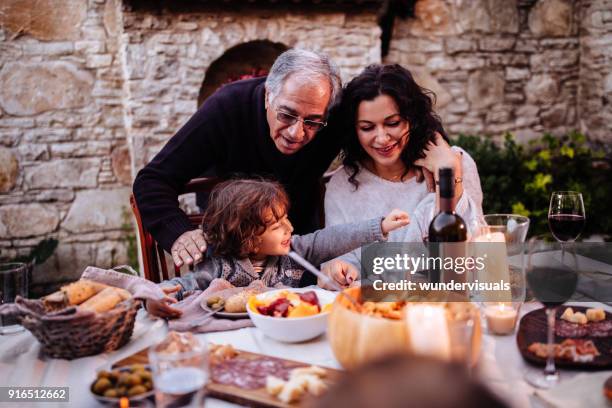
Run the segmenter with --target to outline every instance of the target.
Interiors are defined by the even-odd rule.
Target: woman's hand
[[[194,230],[188,231],[178,237],[172,246],[171,253],[174,263],[177,267],[181,267],[185,263],[189,265],[202,259],[207,247],[207,244],[202,230],[198,229]]]
[[[174,308],[169,305],[172,304],[177,303],[176,299],[167,295],[168,295],[177,291],[180,290],[181,286],[177,284],[177,285],[169,287],[162,287],[162,289],[166,295],[163,299],[157,300],[146,300],[146,309],[149,314],[159,317],[167,319],[172,318],[177,318],[182,315],[182,311]]]
[[[387,237],[388,233],[394,230],[405,226],[409,224],[410,220],[409,215],[405,212],[398,209],[394,209],[382,220],[381,225],[381,229],[384,236]]]
[[[436,133],[434,142],[431,141],[426,144],[424,152],[426,157],[416,160],[414,164],[423,168],[433,174],[436,180],[438,177],[438,170],[443,167],[450,167],[454,169],[456,175],[461,173],[461,154],[452,150],[448,144],[439,133]]]
[[[359,272],[355,266],[345,261],[337,259],[326,264],[322,268],[322,272],[339,284],[341,287],[347,287],[357,280],[359,276]],[[325,289],[336,289],[325,282],[323,282],[320,278],[317,285]]]

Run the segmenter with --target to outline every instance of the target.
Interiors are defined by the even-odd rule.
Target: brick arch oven
[[[277,43],[267,40],[256,40],[237,45],[229,49],[217,59],[211,63],[206,72],[205,78],[199,92],[197,102],[197,107],[201,106],[208,96],[212,95],[218,88],[224,84],[247,78],[267,75],[274,61],[282,52],[286,51],[289,47],[281,43]]]

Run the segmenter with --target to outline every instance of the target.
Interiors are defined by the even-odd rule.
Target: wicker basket
[[[88,311],[82,311],[73,306],[58,311],[46,312],[42,300],[30,300],[17,297],[14,304],[2,305],[11,307],[1,310],[3,314],[10,314],[20,318],[21,324],[33,334],[41,344],[43,352],[47,355],[54,358],[71,359],[98,354],[104,352],[116,350],[128,342],[132,334],[134,326],[136,313],[141,304],[139,300],[129,299],[119,304],[107,312],[99,313]]]

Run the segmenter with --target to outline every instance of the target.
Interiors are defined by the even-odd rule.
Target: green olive
[[[134,364],[130,366],[130,368],[132,372],[141,371],[145,371],[146,369],[146,367],[142,364]]]
[[[121,386],[116,389],[119,397],[126,396],[127,396],[127,390],[128,388],[124,386]]]
[[[99,380],[101,378],[111,378],[111,373],[109,371],[103,370],[99,372],[97,376],[98,376]]]
[[[117,389],[112,388],[107,390],[106,390],[103,395],[108,398],[117,398],[119,395],[117,391]]]
[[[152,382],[148,381],[146,382],[144,382],[143,385],[146,389],[148,391],[152,390],[153,389],[153,385]]]
[[[109,379],[112,381],[117,382],[118,379],[121,373],[119,370],[112,370],[109,374]]]
[[[118,380],[118,384],[121,385],[129,385],[130,383],[131,374],[127,372],[123,372],[119,375]]]
[[[151,372],[147,371],[143,371],[145,372],[140,372],[138,373],[143,382],[150,381],[152,380],[152,376]]]
[[[139,374],[135,373],[130,375],[128,383],[125,383],[131,386],[133,386],[140,385],[142,382],[141,378]]]
[[[113,386],[108,378],[99,378],[95,383],[93,387],[94,394],[95,393],[101,395],[107,390]]]
[[[145,393],[147,390],[144,386],[140,385],[138,385],[131,387],[128,391],[128,396],[133,396]]]

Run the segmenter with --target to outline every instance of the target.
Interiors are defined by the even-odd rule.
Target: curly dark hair
[[[289,198],[280,183],[263,179],[241,179],[225,181],[219,184],[211,191],[209,202],[202,219],[202,226],[207,242],[213,246],[213,254],[217,256],[226,256],[238,258],[244,258],[255,251],[256,247],[260,244],[260,237],[265,231],[268,225],[275,222],[287,214],[289,207]],[[271,213],[274,219],[269,219]]]
[[[340,103],[336,106],[334,115],[339,122],[335,124],[343,136],[343,144],[342,151],[343,163],[350,173],[349,181],[357,188],[359,184],[355,178],[359,171],[358,163],[369,157],[361,145],[356,132],[357,114],[359,106],[362,101],[370,101],[381,95],[387,95],[393,98],[399,109],[400,116],[409,122],[409,140],[400,157],[406,168],[406,174],[414,165],[414,161],[425,156],[423,151],[427,143],[434,140],[436,131],[448,142],[448,138],[442,126],[440,118],[434,113],[435,94],[431,91],[421,87],[416,83],[410,71],[397,64],[385,65],[374,64],[367,67],[347,84],[343,91]]]

